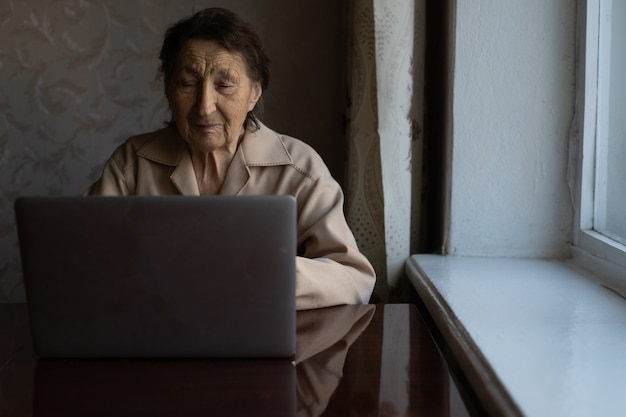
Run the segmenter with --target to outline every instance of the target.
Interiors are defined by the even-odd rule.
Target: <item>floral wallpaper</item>
[[[99,176],[102,165],[117,145],[131,135],[156,129],[169,117],[157,74],[158,56],[163,34],[168,25],[204,7],[217,6],[226,7],[238,13],[256,28],[272,58],[272,86],[266,99],[266,120],[271,127],[297,137],[307,136],[321,142],[316,146],[325,158],[342,164],[345,158],[336,149],[343,119],[341,100],[334,100],[335,95],[344,96],[346,92],[337,88],[337,80],[344,76],[336,59],[346,50],[338,39],[341,4],[332,0],[263,0],[15,0],[1,0],[0,5],[0,191],[0,302],[20,302],[25,300],[21,279],[21,268],[14,217],[13,203],[19,195],[80,195]],[[298,55],[293,53],[302,42],[315,46]],[[317,82],[304,83],[299,77],[314,77]],[[303,113],[315,122],[302,124]],[[336,124],[327,123],[332,114],[336,114]],[[325,60],[323,68],[311,63]],[[298,92],[295,97],[284,92]]]
[[[24,300],[21,282],[21,268],[14,222],[13,202],[19,195],[72,195],[82,193],[98,175],[104,161],[115,146],[131,134],[158,127],[167,114],[160,85],[156,78],[157,54],[163,30],[174,16],[181,16],[190,10],[188,4],[171,1],[49,1],[39,0],[21,1],[5,0],[0,7],[0,79],[2,91],[0,98],[0,265],[0,302]]]

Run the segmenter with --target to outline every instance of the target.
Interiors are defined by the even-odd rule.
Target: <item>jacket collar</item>
[[[244,189],[250,177],[249,167],[262,166],[291,165],[293,160],[279,134],[260,123],[260,128],[254,132],[246,132],[229,168],[220,194],[238,194]],[[183,195],[198,195],[199,192],[190,156],[185,143],[175,128],[169,127],[158,131],[154,138],[138,150],[138,156],[142,157],[155,162],[176,167],[169,177]]]
[[[261,123],[260,128],[254,132],[246,132],[243,140],[240,146],[240,150],[245,157],[247,167],[248,166],[289,165],[293,163],[292,157],[287,150],[279,134],[270,129]]]
[[[187,149],[185,144],[175,127],[167,127],[156,131],[154,137],[137,150],[137,155],[152,161],[172,166],[177,166]]]

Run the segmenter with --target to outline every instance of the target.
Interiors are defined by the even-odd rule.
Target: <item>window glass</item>
[[[600,0],[600,11],[598,53],[598,87],[596,153],[595,200],[593,226],[596,231],[623,244],[626,244],[626,44],[626,0]]]

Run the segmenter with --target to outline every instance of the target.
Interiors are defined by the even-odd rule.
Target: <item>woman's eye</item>
[[[179,81],[179,84],[180,86],[185,88],[194,87],[198,84],[197,83],[195,80],[183,79]]]

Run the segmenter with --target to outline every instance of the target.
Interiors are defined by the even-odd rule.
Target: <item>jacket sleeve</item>
[[[368,303],[375,284],[375,272],[369,261],[359,250],[353,234],[347,224],[343,210],[344,197],[339,184],[328,174],[312,182],[311,186],[300,192],[298,196],[298,256],[296,260],[296,308],[302,310],[344,304]]]

